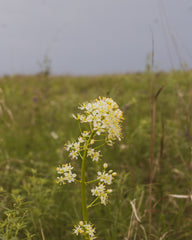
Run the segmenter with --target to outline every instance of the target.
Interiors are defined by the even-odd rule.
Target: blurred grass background
[[[0,79],[0,201],[0,239],[8,239],[15,240],[19,239],[70,240],[74,239],[71,230],[81,217],[80,187],[75,184],[67,184],[59,187],[56,183],[56,167],[65,161],[66,156],[63,152],[63,146],[67,141],[79,136],[78,125],[71,115],[78,112],[77,106],[82,102],[93,100],[99,96],[111,97],[117,102],[124,113],[123,138],[121,142],[115,144],[112,148],[106,147],[102,149],[103,161],[110,163],[110,167],[118,173],[108,205],[94,208],[89,212],[91,221],[96,225],[98,239],[109,240],[118,240],[147,239],[148,225],[148,215],[149,195],[148,191],[149,177],[150,137],[150,89],[151,73],[147,72],[122,75],[110,75],[90,77],[52,76],[41,74],[34,76],[6,76]],[[176,71],[168,73],[155,73],[155,91],[165,84],[164,88],[158,99],[157,104],[155,155],[153,174],[153,190],[152,239],[187,240],[192,239],[192,208],[191,199],[178,199],[167,196],[170,194],[176,194],[187,195],[191,194],[192,184],[192,72]],[[133,201],[141,223],[137,221],[130,202]]]

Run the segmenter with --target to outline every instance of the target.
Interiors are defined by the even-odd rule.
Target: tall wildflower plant
[[[69,158],[71,161],[58,167],[57,170],[58,176],[56,181],[60,184],[71,183],[75,182],[80,184],[81,190],[82,214],[82,220],[74,226],[73,232],[74,234],[83,236],[85,240],[92,240],[96,238],[95,233],[96,231],[94,225],[89,221],[88,214],[88,209],[96,205],[101,204],[106,205],[108,201],[108,196],[113,190],[109,187],[117,173],[112,170],[108,170],[108,165],[106,162],[102,164],[97,164],[102,166],[95,179],[86,179],[86,161],[92,161],[98,163],[101,159],[102,156],[99,148],[104,145],[112,146],[116,140],[121,140],[121,123],[123,119],[123,115],[116,102],[115,102],[110,98],[100,98],[90,102],[83,103],[79,108],[83,113],[72,116],[79,122],[80,135],[77,140],[78,141],[69,142],[65,145],[64,149],[69,152]],[[81,171],[78,179],[77,173],[74,172],[74,168],[71,163],[73,160],[78,161],[81,165]],[[91,189],[90,193],[93,197],[93,201],[87,204],[87,197],[88,185],[91,185]]]

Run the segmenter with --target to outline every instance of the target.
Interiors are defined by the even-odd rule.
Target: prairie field
[[[99,205],[89,210],[89,217],[95,226],[98,239],[103,240],[192,240],[192,95],[192,71],[180,71],[152,73],[147,72],[118,75],[88,76],[75,77],[71,76],[54,76],[43,74],[31,76],[5,76],[0,79],[0,240],[22,240],[26,239],[41,240],[71,240],[80,239],[72,233],[73,226],[82,218],[80,185],[74,183],[62,185],[57,184],[57,166],[65,163],[68,157],[63,149],[65,143],[69,140],[76,139],[79,135],[78,124],[71,115],[79,112],[79,104],[101,97],[110,97],[118,104],[123,113],[122,140],[111,147],[105,145],[102,149],[102,162],[108,162],[109,166],[117,173],[107,206]],[[155,134],[151,143],[151,83],[154,79],[153,94],[156,98],[156,103]],[[89,175],[93,174],[97,164],[88,163]],[[151,166],[151,147],[153,143],[153,161]],[[78,160],[76,164],[78,169]]]

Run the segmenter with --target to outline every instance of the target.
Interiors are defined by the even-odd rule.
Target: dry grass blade
[[[39,218],[40,227],[42,239],[45,240],[44,232],[42,226],[41,220]]]
[[[132,207],[136,220],[140,223],[141,223],[141,221],[137,214],[136,208],[135,207],[135,203],[136,199],[132,200],[134,201],[130,201],[130,203]]]
[[[192,195],[184,195],[172,194],[167,195],[170,197],[184,199],[188,199],[192,200]]]
[[[141,219],[139,217],[137,213],[137,210],[135,204],[136,199],[135,199],[131,201],[130,202],[133,212],[132,214],[134,213],[135,218],[137,221],[138,224],[139,222],[139,226],[142,230],[144,235],[145,240],[148,240],[146,232],[144,227],[141,223]],[[128,234],[127,240],[129,240],[129,236],[131,235]],[[137,235],[135,232],[135,238],[133,239],[136,239],[136,235]],[[132,217],[130,218],[133,218],[133,214]],[[143,196],[142,197],[143,199]],[[140,202],[141,204],[141,201]],[[133,220],[132,221],[133,223]]]
[[[159,240],[161,240],[165,239],[166,235],[167,237],[168,232],[167,232],[163,234],[162,237],[161,236]]]

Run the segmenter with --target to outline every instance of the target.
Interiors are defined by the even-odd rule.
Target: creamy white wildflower
[[[87,152],[88,156],[92,156],[94,154],[95,150],[91,148],[88,148]]]
[[[93,189],[91,189],[92,194],[93,196],[97,196],[100,197],[105,191],[105,185],[104,184],[100,184]]]
[[[84,131],[83,133],[82,131],[82,136],[85,138],[90,137],[90,132],[88,131]]]
[[[92,224],[86,224],[88,223],[84,224],[84,226],[86,234],[88,234],[90,238],[90,240],[97,238],[95,236],[95,227],[94,229]]]
[[[73,147],[73,143],[72,143],[68,141],[68,144],[65,144],[64,148],[67,152],[68,151]]]
[[[106,140],[106,144],[110,146],[114,145],[113,144],[113,141],[111,140]]]
[[[69,164],[65,164],[60,167],[57,167],[57,173],[63,176],[57,177],[57,183],[59,183],[66,184],[64,183],[68,182],[70,183],[75,181],[76,174],[71,172],[73,171],[72,170],[73,168],[69,162]]]
[[[111,185],[112,183],[112,181],[117,174],[116,172],[113,172],[113,170],[109,170],[108,172],[105,171],[108,166],[108,164],[106,163],[103,164],[104,170],[103,172],[98,171],[97,174],[97,179],[101,182],[106,183],[104,184]]]
[[[106,169],[108,166],[108,164],[106,163],[103,164],[104,169]]]
[[[66,182],[70,183],[75,181],[76,174],[68,173],[66,173],[65,176],[57,177],[57,183],[60,184],[66,184]]]
[[[70,150],[69,157],[71,157],[73,159],[78,159],[79,154],[78,153],[77,151],[72,150],[71,152]]]
[[[81,143],[83,139],[82,140],[80,136],[78,139],[80,141],[76,142],[71,142],[73,143],[69,142],[67,143],[69,144],[65,144],[64,148],[66,151],[70,151],[72,149],[76,151],[79,151],[80,149],[80,143]]]
[[[57,170],[58,174],[65,174],[63,173],[68,172],[72,170],[73,168],[70,163],[68,164],[64,164],[60,167],[57,167]]]
[[[97,162],[99,159],[101,155],[100,156],[100,151],[95,151],[94,149],[90,148],[88,148],[87,153],[87,155],[91,157],[92,160]]]
[[[96,239],[95,233],[95,229],[91,223],[89,223],[85,222],[85,223],[82,221],[80,221],[79,224],[74,226],[73,233],[77,235],[81,234],[85,236],[88,236],[89,238],[89,240],[93,240]]]
[[[72,174],[72,172],[67,172],[64,174],[65,176],[64,180],[68,181],[70,183],[75,181],[76,174]]]
[[[96,134],[98,135],[105,134],[106,136],[106,143],[110,145],[112,144],[114,140],[119,139],[117,140],[121,140],[121,127],[120,125],[123,119],[122,112],[119,108],[117,104],[110,98],[99,98],[92,102],[87,103],[83,103],[79,108],[80,110],[84,111],[84,114],[78,114],[76,118],[82,122],[92,123],[92,127]]]
[[[106,205],[108,200],[108,196],[107,193],[104,193],[100,196],[101,204]]]
[[[79,226],[75,226],[75,228],[73,230],[74,234],[78,235],[79,233],[82,234],[84,232],[82,228],[82,226],[78,225]]]
[[[69,140],[67,144],[65,144],[64,149],[67,151],[69,151],[69,157],[72,159],[78,159],[79,156],[81,151],[84,150],[84,144],[86,140],[87,142],[86,138],[89,137],[90,133],[91,132],[85,131],[84,131],[81,136],[78,137],[78,141],[74,142],[69,142]],[[98,161],[99,155],[100,157],[99,152],[95,152],[94,149],[93,149],[89,156],[91,157],[93,161]],[[95,140],[91,141],[91,144],[95,143],[94,142],[94,141]]]
[[[77,120],[77,116],[74,114],[72,114],[72,117]]]
[[[79,120],[81,121],[79,122],[85,122],[86,120],[86,116],[81,114],[77,114],[77,116],[75,116],[74,114],[72,115],[74,119]]]
[[[92,195],[100,198],[101,202],[101,204],[102,204],[106,205],[107,203],[108,197],[108,193],[111,193],[111,188],[109,192],[107,189],[106,189],[104,184],[102,183],[98,183],[100,184],[93,189],[91,189],[91,191]]]
[[[107,193],[112,193],[113,190],[111,189],[107,189]]]
[[[82,149],[81,144],[85,142],[84,138],[80,136],[81,137],[79,137],[77,142],[67,142],[69,143],[65,144],[64,149],[67,151],[69,151],[69,157],[73,159],[78,159],[79,153]]]
[[[100,151],[95,151],[92,157],[92,160],[97,162],[99,159],[101,155],[100,156]]]
[[[80,142],[74,142],[73,145],[73,150],[77,152],[81,151],[80,150]]]
[[[87,157],[93,161],[97,161],[101,158],[101,154],[98,148],[104,145],[99,143],[103,141],[108,145],[113,145],[115,140],[121,140],[121,123],[123,119],[122,112],[117,104],[110,98],[102,98],[98,97],[100,98],[90,102],[83,103],[83,104],[78,108],[84,112],[81,114],[73,115],[74,118],[79,121],[79,124],[83,123],[83,127],[88,130],[82,132],[81,126],[79,125],[80,131],[81,133],[77,140],[78,141],[68,142],[65,146],[65,150],[69,152],[69,157],[73,159],[80,159],[85,162]],[[89,204],[88,208],[94,206],[98,200],[102,204],[106,205],[108,201],[108,196],[112,191],[112,189],[107,189],[108,185],[111,185],[113,180],[116,173],[111,170],[107,171],[108,165],[107,163],[103,163],[103,170],[97,172],[97,178],[91,181],[85,182],[85,164],[82,164],[81,173],[81,181],[75,180],[76,174],[72,172],[73,167],[69,164],[65,164],[61,167],[57,167],[57,171],[60,175],[57,179],[58,183],[74,182],[75,181],[85,184],[92,183],[96,181],[98,182],[98,185],[94,187],[91,191],[92,196],[95,196],[95,200],[90,204]],[[80,235],[88,240],[95,240],[95,229],[91,223],[87,222],[80,221],[78,225],[74,226],[73,232],[76,236]],[[82,191],[82,200],[85,195],[85,191]],[[83,210],[85,206],[86,207],[84,202],[83,204]]]
[[[80,136],[79,138],[78,136],[78,140],[80,144],[84,142],[85,142],[84,138]]]
[[[98,174],[97,179],[99,179],[99,181],[104,182],[106,184],[111,185],[112,184],[112,180],[113,180],[112,174],[106,173],[105,171],[103,172],[97,172],[97,176]]]

